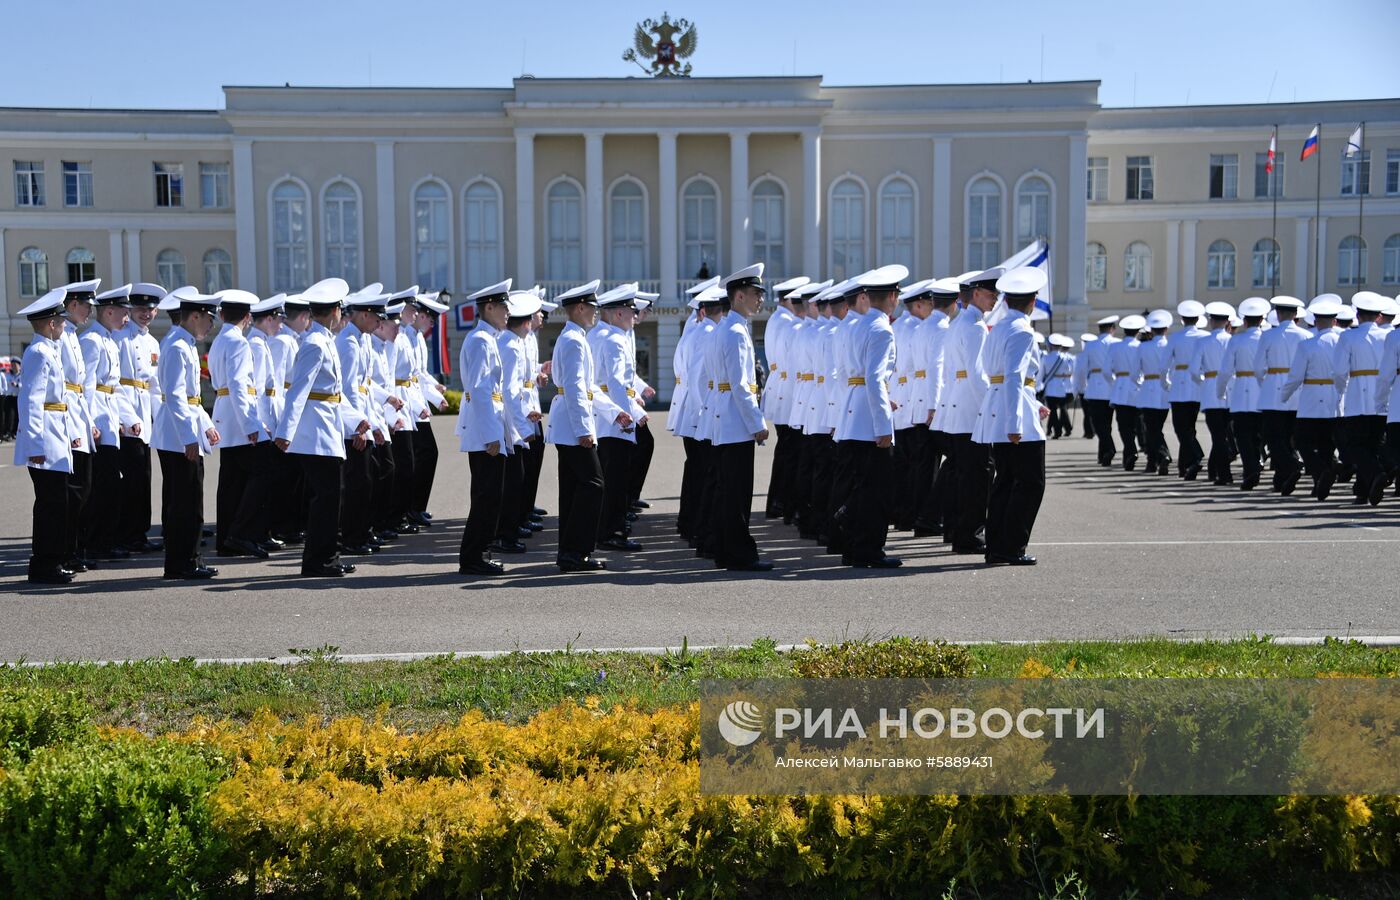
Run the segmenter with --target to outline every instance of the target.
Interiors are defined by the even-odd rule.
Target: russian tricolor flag
[[[1300,161],[1304,161],[1316,153],[1318,149],[1319,139],[1320,125],[1314,128],[1305,141],[1301,152]]]

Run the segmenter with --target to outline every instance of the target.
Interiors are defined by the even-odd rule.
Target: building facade
[[[584,280],[639,281],[663,297],[639,331],[639,362],[665,397],[669,359],[680,330],[682,290],[698,278],[762,260],[773,278],[802,273],[832,279],[897,261],[922,278],[992,266],[1038,238],[1050,242],[1056,330],[1076,332],[1102,314],[1170,306],[1187,297],[1235,301],[1254,294],[1340,292],[1400,283],[1400,101],[1105,110],[1097,104],[1097,82],[831,87],[815,77],[699,79],[520,79],[504,89],[226,87],[224,109],[195,111],[0,109],[0,161],[13,175],[0,191],[0,320],[10,352],[18,352],[30,330],[13,313],[50,286],[85,277],[248,289],[265,296],[331,276],[451,291],[457,298],[506,276],[556,292]],[[1256,162],[1278,125],[1280,171],[1259,181]],[[1343,160],[1340,148],[1363,120],[1367,161]],[[1303,136],[1320,121],[1323,151],[1305,164],[1296,160]],[[449,323],[454,351],[463,334]],[[1314,201],[1319,163],[1322,203]]]

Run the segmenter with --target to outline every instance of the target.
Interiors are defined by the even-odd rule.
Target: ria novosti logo
[[[722,709],[718,718],[718,727],[721,734],[728,742],[737,747],[746,746],[756,741],[763,733],[764,720],[761,709],[753,703],[743,700],[737,700],[728,704]]]

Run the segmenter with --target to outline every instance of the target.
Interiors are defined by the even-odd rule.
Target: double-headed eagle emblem
[[[633,47],[625,51],[622,56],[624,60],[636,63],[655,77],[688,77],[691,72],[691,64],[679,62],[691,56],[695,50],[697,38],[697,28],[686,19],[670,20],[668,13],[664,13],[660,22],[648,18],[637,25],[634,32]],[[644,65],[640,59],[649,60],[650,66]]]

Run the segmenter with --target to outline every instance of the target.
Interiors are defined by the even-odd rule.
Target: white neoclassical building
[[[228,87],[223,109],[199,111],[0,109],[0,161],[13,175],[0,189],[0,320],[10,352],[18,352],[30,330],[12,314],[48,286],[85,277],[248,289],[266,295],[329,277],[448,289],[457,297],[507,276],[554,291],[590,278],[639,282],[662,295],[655,315],[639,327],[639,362],[665,394],[665,361],[680,331],[680,292],[697,278],[762,259],[771,276],[841,277],[879,264],[902,262],[921,278],[992,266],[1038,238],[1050,242],[1056,329],[1077,332],[1098,315],[1172,305],[1187,297],[1235,301],[1254,294],[1357,290],[1361,284],[1400,293],[1400,100],[1246,106],[1101,109],[1095,82],[834,87],[815,77],[664,79],[518,79],[510,87],[481,89]],[[1346,137],[1366,121],[1365,159],[1341,155]],[[1322,153],[1298,163],[1303,137],[1322,122]],[[1270,177],[1259,160],[1277,126],[1280,168]]]

